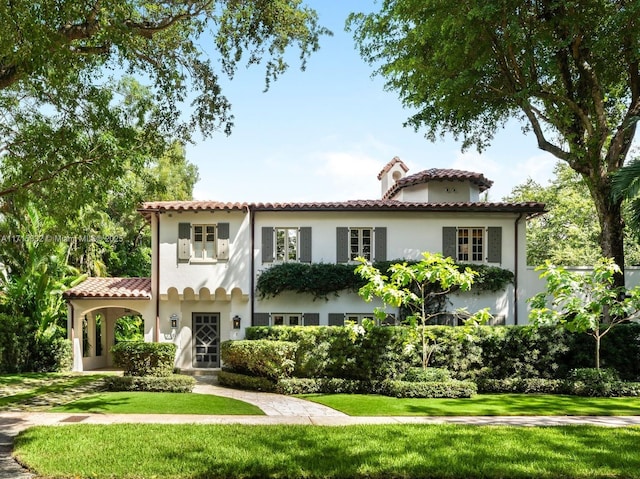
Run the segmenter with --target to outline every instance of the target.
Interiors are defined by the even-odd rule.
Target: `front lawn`
[[[154,414],[192,414],[215,415],[265,415],[258,407],[238,400],[206,394],[184,393],[130,392],[107,392],[90,396],[51,409],[52,412],[87,413]]]
[[[0,410],[17,407],[26,409],[41,406],[45,403],[56,403],[65,402],[69,397],[78,396],[91,392],[100,387],[105,376],[100,374],[84,375],[69,373],[27,373],[23,374],[0,375]]]
[[[610,398],[599,398],[558,395],[530,394],[480,394],[471,398],[459,399],[435,399],[395,398],[386,396],[345,394],[333,395],[304,395],[299,397],[328,406],[351,416],[513,416],[517,415],[564,416],[591,416],[595,415],[612,416],[631,416],[640,415],[640,397]]]
[[[269,426],[120,424],[107,426],[75,425],[60,427],[36,427],[22,432],[16,440],[14,454],[37,475],[52,478],[89,477],[96,479],[116,477],[126,479],[160,477],[164,479],[223,478],[397,478],[567,478],[640,477],[640,427],[612,428],[592,426],[554,427],[492,427],[449,425],[371,425],[332,427],[306,426]]]

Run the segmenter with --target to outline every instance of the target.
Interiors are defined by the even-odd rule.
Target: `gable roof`
[[[391,161],[387,163],[383,169],[380,172],[377,177],[378,180],[380,180],[384,174],[391,170],[392,167],[397,164],[402,168],[405,173],[409,171],[409,168],[401,161],[399,157],[395,156]]]
[[[111,298],[134,299],[151,299],[151,278],[120,278],[90,277],[81,283],[70,289],[63,292],[63,298],[68,299],[98,299]]]
[[[428,183],[430,181],[469,181],[479,187],[479,191],[482,192],[490,188],[493,184],[493,182],[480,173],[454,169],[449,169],[431,168],[400,179],[384,194],[383,199],[391,198],[402,189],[411,186]]]

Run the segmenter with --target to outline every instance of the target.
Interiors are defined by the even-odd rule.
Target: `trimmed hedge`
[[[382,382],[379,389],[379,393],[385,395],[400,398],[469,398],[473,396],[477,393],[477,387],[475,383],[471,381],[450,380],[446,381],[412,382],[407,381],[387,380]]]
[[[263,377],[252,376],[223,370],[218,373],[218,383],[219,385],[233,388],[268,392],[272,392],[276,390],[276,385],[273,381]]]
[[[124,368],[124,376],[147,376],[164,377],[173,375],[175,357],[177,349],[176,345],[172,343],[123,342],[113,345],[111,351],[113,355],[114,365]]]
[[[105,382],[106,386],[109,391],[136,391],[159,392],[191,393],[197,382],[194,377],[183,375],[174,374],[167,376],[112,376],[105,378]]]
[[[571,369],[593,367],[594,340],[586,334],[571,333],[556,327],[512,326],[497,327],[489,326],[468,327],[428,326],[436,337],[437,347],[431,358],[430,367],[449,369],[452,378],[460,380],[509,379],[564,379]],[[414,328],[403,326],[359,327],[314,326],[310,327],[252,327],[247,329],[247,340],[267,339],[291,341],[298,345],[295,357],[295,367],[292,374],[297,377],[331,377],[354,380],[380,381],[387,379],[400,379],[411,368],[420,365],[419,339]],[[640,381],[640,324],[621,324],[602,339],[601,359],[603,367],[615,368],[623,381]],[[523,385],[517,387],[546,388],[542,382],[540,386]]]
[[[254,341],[240,340],[230,340],[221,343],[221,358],[225,366],[233,372],[276,380],[282,377],[289,377],[294,370],[295,362],[295,354],[298,347],[297,343],[286,341],[276,341],[258,340]]]
[[[560,394],[564,392],[565,381],[557,379],[533,378],[509,378],[507,379],[478,379],[476,382],[479,393],[529,393],[552,394]]]

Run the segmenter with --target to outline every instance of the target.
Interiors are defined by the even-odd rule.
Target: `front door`
[[[192,317],[193,327],[193,368],[216,368],[220,367],[220,356],[219,352],[220,340],[220,313],[193,313]]]

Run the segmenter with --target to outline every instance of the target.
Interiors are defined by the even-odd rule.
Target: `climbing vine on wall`
[[[327,299],[331,295],[337,295],[342,291],[356,292],[366,283],[361,277],[355,273],[356,264],[304,263],[284,263],[274,265],[260,273],[257,282],[256,289],[260,298],[274,297],[284,292],[304,293],[312,295],[314,299]],[[494,292],[502,290],[514,280],[514,274],[510,271],[499,267],[480,264],[461,264],[457,266],[462,269],[468,266],[473,270],[478,272],[471,290],[476,292],[487,291]],[[392,264],[403,262],[400,260],[373,263],[381,271],[387,271]]]

